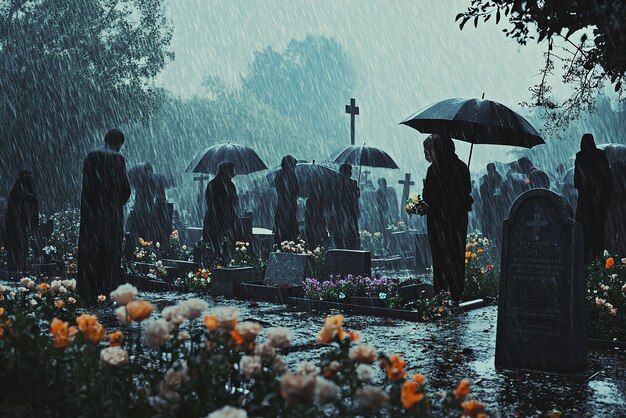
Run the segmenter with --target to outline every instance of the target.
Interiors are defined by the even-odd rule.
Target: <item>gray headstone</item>
[[[512,206],[509,218],[504,223],[502,262],[495,362],[497,367],[517,367],[552,372],[573,372],[584,368],[587,354],[587,322],[583,257],[582,226],[572,219],[572,209],[563,197],[545,189],[535,189],[522,194]]]
[[[331,275],[340,275],[344,276],[350,274],[357,276],[371,276],[371,255],[369,251],[350,250],[340,249],[331,249],[326,253],[323,271],[323,278],[327,278]]]
[[[251,267],[224,267],[222,268],[217,268],[212,271],[211,293],[215,296],[238,297],[240,296],[240,287],[242,283],[252,282],[255,281],[255,270]]]
[[[265,280],[268,284],[273,285],[287,284],[290,285],[300,285],[303,280],[310,276],[309,258],[308,255],[279,252],[273,252],[269,254],[268,263],[265,275]]]

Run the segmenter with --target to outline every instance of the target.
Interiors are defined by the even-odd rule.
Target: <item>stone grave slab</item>
[[[240,297],[240,287],[242,283],[255,281],[255,270],[251,267],[238,267],[234,266],[230,267],[217,268],[212,271],[212,276],[211,291],[212,295],[230,297]]]
[[[371,276],[371,253],[368,251],[353,250],[337,249],[332,249],[327,252],[323,268],[323,278],[327,278],[331,275],[340,275],[344,276],[350,274],[357,276]]]
[[[495,363],[497,367],[517,367],[552,372],[575,372],[584,368],[587,354],[587,317],[586,312],[582,226],[572,219],[572,209],[563,197],[545,189],[535,189],[522,194],[512,206],[509,217],[504,223],[501,276],[497,331]]]
[[[270,285],[300,285],[303,280],[310,276],[310,272],[309,256],[301,254],[297,254],[280,252],[273,252],[269,254],[267,267],[265,275],[265,281]]]

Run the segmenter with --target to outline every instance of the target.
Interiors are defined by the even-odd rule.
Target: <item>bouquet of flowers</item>
[[[428,210],[428,204],[423,200],[419,194],[412,194],[405,204],[405,208],[404,208],[408,215],[418,215],[423,216],[427,214]]]

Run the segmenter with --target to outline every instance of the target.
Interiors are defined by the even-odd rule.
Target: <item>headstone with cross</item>
[[[404,180],[400,180],[397,182],[403,186],[403,190],[401,203],[400,208],[401,206],[401,217],[407,220],[408,216],[404,210],[405,202],[408,200],[410,192],[410,186],[415,184],[411,179],[411,174],[406,172]]]
[[[360,114],[359,113],[359,107],[356,106],[355,98],[351,98],[350,100],[350,104],[345,106],[345,113],[347,113],[351,115],[351,145],[355,145],[355,116]]]
[[[584,276],[582,227],[572,216],[572,209],[563,197],[545,189],[534,189],[521,195],[512,206],[509,217],[504,223],[503,234],[502,256],[495,363],[499,367],[517,367],[552,372],[573,372],[584,369],[587,351],[586,285]]]

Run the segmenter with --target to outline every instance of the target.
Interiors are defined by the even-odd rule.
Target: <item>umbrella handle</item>
[[[472,155],[473,151],[474,143],[472,140],[470,151],[468,162],[468,169],[469,169],[471,162]]]

